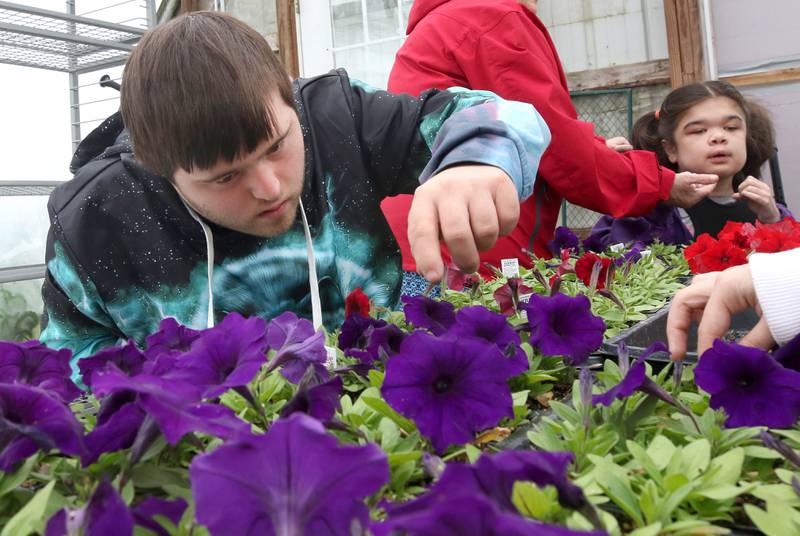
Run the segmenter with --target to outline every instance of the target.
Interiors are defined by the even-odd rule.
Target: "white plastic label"
[[[337,367],[337,356],[336,349],[328,346],[325,346],[327,356],[326,359],[326,367],[329,369],[333,369]]]
[[[515,277],[519,277],[519,260],[516,258],[511,258],[507,259],[501,259],[501,270],[504,276],[508,278]]]
[[[625,249],[625,244],[623,243],[618,243],[609,246],[609,250],[615,253],[619,253]]]
[[[522,303],[528,303],[533,293],[528,293],[526,294],[520,294],[519,297],[519,302]]]

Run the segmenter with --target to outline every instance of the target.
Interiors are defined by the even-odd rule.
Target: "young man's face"
[[[269,237],[280,235],[289,229],[295,218],[303,185],[304,165],[304,146],[299,121],[294,109],[277,96],[271,98],[271,108],[275,117],[276,133],[274,137],[261,143],[254,151],[231,162],[220,160],[210,169],[187,171],[180,169],[174,174],[174,184],[191,206],[203,217],[221,226],[254,236]]]

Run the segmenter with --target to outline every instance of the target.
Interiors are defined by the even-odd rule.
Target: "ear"
[[[662,140],[662,145],[668,158],[671,163],[676,164],[678,160],[678,156],[677,149],[674,143],[670,141],[666,140]]]

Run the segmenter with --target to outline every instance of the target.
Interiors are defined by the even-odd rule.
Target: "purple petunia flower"
[[[245,318],[235,312],[229,314],[216,326],[201,332],[190,348],[175,364],[175,368],[164,376],[168,378],[186,381],[205,388],[201,398],[215,398],[228,390],[247,385],[256,375],[266,360],[264,350],[266,346],[266,321],[257,317]]]
[[[92,387],[93,376],[96,372],[104,369],[109,363],[113,363],[117,369],[128,375],[136,375],[142,372],[144,363],[146,359],[145,355],[138,349],[133,341],[129,341],[127,344],[104,349],[91,356],[79,360],[78,365],[83,381],[87,386]]]
[[[294,413],[301,412],[323,422],[331,420],[340,404],[340,399],[343,387],[341,376],[336,376],[324,383],[313,385],[304,385],[302,381],[299,388],[294,397],[281,409],[281,417],[285,418]]]
[[[526,354],[520,346],[520,339],[517,333],[506,320],[505,316],[494,312],[482,306],[471,306],[460,309],[456,315],[456,323],[447,331],[447,336],[452,338],[471,337],[482,339],[497,346],[507,358],[510,375],[515,376],[528,370],[529,364]]]
[[[138,432],[145,419],[146,413],[135,401],[135,393],[118,393],[103,399],[95,427],[85,438],[85,442],[87,450],[81,460],[84,467],[94,463],[103,453],[112,452],[130,447],[134,442]]]
[[[394,324],[388,324],[382,327],[375,328],[370,335],[366,350],[373,360],[381,360],[385,357],[390,357],[398,353],[406,334]]]
[[[729,427],[762,426],[781,428],[793,426],[800,415],[800,373],[786,368],[763,350],[715,340],[712,347],[704,353],[694,371],[696,384],[711,395],[710,406],[715,409],[723,408],[728,416],[725,425]]]
[[[565,249],[578,251],[580,241],[576,234],[568,227],[560,226],[555,229],[553,240],[548,242],[548,248],[556,258],[560,257],[561,251]]]
[[[385,326],[387,323],[383,320],[357,315],[351,315],[347,317],[342,325],[338,341],[339,348],[348,356],[351,350],[365,350],[369,339],[369,336],[373,329]]]
[[[620,344],[620,371],[623,375],[623,379],[615,386],[604,393],[592,396],[592,404],[598,404],[610,406],[614,400],[627,398],[637,390],[657,397],[677,407],[683,409],[667,392],[647,376],[645,362],[648,357],[658,352],[667,352],[667,346],[662,342],[656,342],[649,346],[636,360],[632,365],[628,366],[628,350],[624,344]]]
[[[168,379],[146,374],[141,374],[131,377],[126,375],[112,365],[94,375],[94,390],[98,397],[120,392],[133,392],[138,395],[137,402],[139,406],[155,419],[167,440],[172,444],[177,443],[183,435],[192,432],[199,432],[223,438],[232,438],[249,432],[250,426],[239,418],[228,407],[200,403],[203,390],[203,386],[192,385],[187,382]]]
[[[363,499],[379,490],[390,476],[386,455],[376,445],[354,446],[339,445],[335,437],[326,433],[321,424],[307,415],[299,413],[275,422],[266,434],[224,444],[212,452],[195,457],[190,466],[191,487],[197,510],[197,519],[216,536],[233,535],[237,536],[291,534],[335,535],[350,534],[355,523],[365,528],[370,515]]]
[[[500,514],[517,518],[517,510],[512,501],[514,484],[518,481],[530,481],[539,486],[553,485],[557,490],[560,502],[563,506],[580,511],[595,523],[599,523],[596,513],[581,489],[567,480],[567,469],[574,456],[570,453],[553,453],[533,451],[507,451],[492,455],[482,455],[474,465],[452,463],[447,465],[443,474],[427,493],[407,503],[387,506],[388,523],[380,525],[373,525],[376,535],[391,534],[391,530],[406,530],[413,534],[418,534],[413,527],[431,527],[431,532],[420,532],[425,534],[505,534],[504,530],[495,533],[490,524],[484,531],[475,531],[475,527],[483,527],[480,515],[476,521],[464,513],[474,526],[462,525],[452,517],[452,508],[466,499],[476,499],[482,505],[491,505],[491,510],[483,506],[477,507],[490,519],[494,519]],[[566,529],[535,524],[522,526],[528,529],[521,534],[574,534]],[[442,521],[442,516],[454,524],[450,530]],[[520,521],[534,523],[519,517]],[[582,532],[578,534],[593,534]]]
[[[506,359],[496,346],[474,338],[443,340],[421,331],[413,333],[405,339],[398,354],[388,360],[381,391],[387,403],[397,411],[416,423],[421,433],[430,439],[435,449],[441,453],[450,444],[461,444],[474,438],[475,432],[494,426],[501,418],[513,416],[511,394],[507,384],[510,374]]]
[[[65,403],[41,388],[23,384],[0,383],[0,470],[11,471],[14,464],[29,457],[40,449],[46,451],[56,449],[65,454],[76,456],[81,455],[84,449],[83,440],[83,429]]]
[[[48,521],[45,532],[45,536],[66,536],[81,533],[87,536],[104,536],[112,534],[122,536],[133,535],[133,518],[130,511],[118,493],[107,481],[103,480],[97,487],[85,508],[70,512],[65,509],[58,510]]]
[[[563,356],[568,364],[575,366],[583,364],[591,352],[597,349],[602,342],[606,324],[602,319],[592,314],[590,301],[584,294],[573,297],[558,293],[552,296],[533,295],[528,303],[520,306],[526,311],[531,331],[530,344],[546,356]]]
[[[798,335],[773,352],[772,356],[786,368],[800,372],[800,333]]]
[[[169,317],[161,320],[158,331],[148,336],[146,339],[147,348],[145,352],[149,359],[153,359],[160,355],[167,355],[176,356],[184,353],[189,350],[194,340],[201,336],[201,331],[194,330],[178,323],[176,319]]]
[[[273,370],[282,366],[281,373],[291,382],[296,384],[301,380],[308,367],[313,367],[320,378],[327,378],[328,374],[325,365],[327,356],[323,331],[315,331],[311,322],[305,319],[299,318],[291,312],[286,312],[271,320],[267,328],[267,336],[268,350],[275,350],[276,354],[271,359],[268,369]]]
[[[402,296],[406,321],[410,324],[418,328],[425,328],[435,335],[441,335],[451,327],[455,322],[455,314],[453,305],[445,301],[437,301],[422,295],[418,296]]]
[[[169,534],[155,518],[157,516],[161,516],[167,519],[174,525],[178,525],[182,516],[188,505],[186,501],[182,498],[170,500],[151,497],[147,497],[130,510],[136,525],[144,527],[155,533],[158,536],[169,536]]]
[[[37,341],[28,341],[23,343],[0,341],[0,383],[20,383],[37,386],[58,396],[65,402],[69,403],[80,395],[81,391],[70,379],[71,374],[70,361],[72,353],[68,350],[52,350]]]

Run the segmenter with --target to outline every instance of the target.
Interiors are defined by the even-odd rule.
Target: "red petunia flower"
[[[697,238],[695,242],[684,249],[684,256],[688,263],[690,269],[693,273],[698,274],[713,271],[709,269],[703,264],[702,255],[708,250],[717,244],[717,241],[707,233],[703,233]]]
[[[345,316],[346,318],[354,314],[366,317],[370,316],[370,301],[367,295],[358,287],[347,295],[345,302]]]
[[[738,247],[747,250],[751,249],[750,242],[757,228],[751,223],[747,223],[728,221],[721,231],[719,233],[717,237],[720,240],[726,240],[733,243]]]
[[[787,217],[783,221],[772,224],[757,224],[750,245],[754,251],[767,253],[784,251],[800,247],[800,227],[797,222]]]
[[[520,294],[532,294],[533,290],[522,283],[522,278],[508,278],[507,283],[498,288],[493,295],[500,308],[502,314],[506,316],[511,316],[516,313],[519,302],[519,298]]]
[[[747,263],[747,252],[730,241],[720,240],[701,254],[701,262],[706,272],[720,271],[730,267],[745,264]]]
[[[580,278],[586,286],[590,286],[591,282],[591,277],[594,266],[598,262],[602,264],[597,282],[597,289],[599,290],[605,287],[608,271],[611,264],[612,260],[608,258],[601,257],[591,252],[587,252],[576,261],[575,266],[575,272],[578,278]]]

